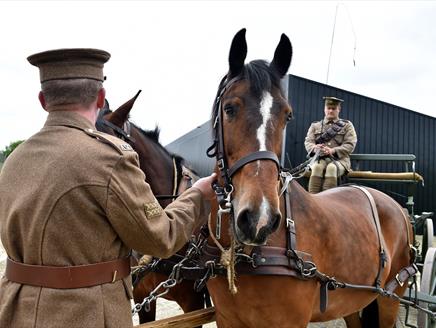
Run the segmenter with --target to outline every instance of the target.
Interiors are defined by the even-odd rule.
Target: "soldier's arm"
[[[304,144],[307,152],[309,154],[312,156],[314,154],[316,145],[315,141],[315,137],[314,124],[312,123],[307,133]]]
[[[353,124],[350,122],[348,122],[344,136],[344,138],[343,143],[339,146],[333,148],[334,150],[334,157],[340,159],[350,155],[354,150],[357,142],[357,137]]]
[[[158,203],[145,179],[145,175],[139,168],[136,153],[132,152],[127,156],[123,156],[115,167],[108,185],[106,211],[111,224],[123,241],[130,247],[142,253],[164,258],[170,256],[180,249],[188,240],[193,230],[204,218],[204,206],[203,197],[200,190],[196,188],[192,188],[186,191],[175,201],[163,210]]]

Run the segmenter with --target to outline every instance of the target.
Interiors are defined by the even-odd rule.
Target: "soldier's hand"
[[[204,199],[211,200],[217,196],[212,188],[212,184],[215,180],[216,182],[217,177],[216,173],[212,173],[209,177],[204,177],[195,182],[192,187],[194,187],[200,190],[203,195]]]
[[[323,146],[322,150],[325,155],[333,155],[334,153],[334,149],[326,146]]]

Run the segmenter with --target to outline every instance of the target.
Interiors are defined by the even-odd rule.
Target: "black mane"
[[[154,130],[145,130],[132,123],[143,135],[151,139],[155,142],[159,144],[160,144],[159,139],[160,133],[160,129],[157,125]]]

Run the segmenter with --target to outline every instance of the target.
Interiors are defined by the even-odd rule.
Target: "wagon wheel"
[[[436,248],[431,247],[428,248],[424,263],[421,279],[420,287],[420,291],[431,296],[436,297]],[[428,328],[435,327],[436,322],[430,318],[425,312],[419,311],[418,314],[418,327],[423,328]],[[420,306],[430,309],[432,311],[436,311],[436,304],[431,304],[420,302]]]
[[[423,229],[422,250],[422,259],[425,259],[426,255],[427,252],[430,247],[432,247],[434,234],[433,231],[433,221],[431,218],[427,218],[424,225],[423,224]]]

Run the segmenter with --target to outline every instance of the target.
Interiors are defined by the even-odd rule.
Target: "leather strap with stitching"
[[[369,192],[368,190],[363,187],[356,185],[350,185],[349,187],[355,188],[363,192],[369,201],[373,217],[377,235],[379,243],[379,249],[380,261],[378,273],[375,282],[376,287],[380,287],[381,283],[381,278],[383,270],[385,266],[385,262],[387,261],[386,255],[384,249],[384,240],[381,229],[380,221],[374,198]]]
[[[111,261],[85,265],[69,266],[58,266],[32,265],[17,262],[7,258],[5,276],[9,280],[17,283],[48,288],[61,289],[71,289],[95,286],[107,283],[111,283],[124,278],[130,275],[130,257],[123,258]]]
[[[400,270],[400,271],[396,276],[396,277],[386,284],[385,289],[386,290],[391,293],[396,292],[394,291],[398,288],[396,287],[402,286],[407,282],[409,278],[413,276],[418,272],[418,267],[414,264],[411,265],[406,267]]]

